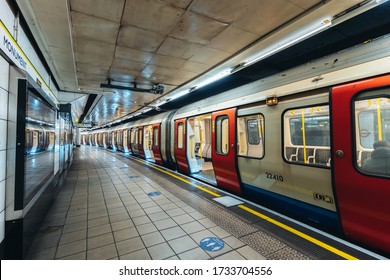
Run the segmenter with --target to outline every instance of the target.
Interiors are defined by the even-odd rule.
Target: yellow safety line
[[[155,169],[179,180],[195,187],[203,191],[216,197],[220,197],[221,195],[217,193],[200,186],[197,185],[191,182],[176,175],[170,172],[157,167],[152,165],[148,165],[151,167]],[[145,164],[146,163],[138,159],[132,158],[135,160],[143,164]]]
[[[52,97],[54,97],[57,101],[59,104],[59,101],[45,81],[35,67],[27,56],[24,52],[20,47],[18,43],[16,42],[14,38],[8,30],[7,28],[2,21],[1,19],[0,21],[1,27],[2,27],[4,31],[8,34],[10,38],[14,43],[18,49],[22,54],[33,69],[37,75],[41,78],[42,81],[46,86],[50,93]]]
[[[293,228],[275,220],[252,209],[243,205],[239,205],[238,207],[248,212],[269,222],[288,231],[321,247],[329,251],[346,259],[351,260],[358,260],[357,258],[335,248],[335,247],[328,245],[323,242],[297,230]]]

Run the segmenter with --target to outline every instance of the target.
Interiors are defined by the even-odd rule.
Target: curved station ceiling
[[[330,0],[326,1],[310,0],[226,0],[220,1],[198,0],[28,0],[15,0],[19,7],[59,87],[61,103],[72,103],[73,121],[89,126],[103,126],[117,122],[130,120],[180,106],[220,92],[285,70],[309,61],[386,34],[390,28],[390,2],[382,0]]]

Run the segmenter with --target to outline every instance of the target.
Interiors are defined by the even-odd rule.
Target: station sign
[[[54,104],[59,104],[58,100],[49,87],[45,81],[16,41],[2,21],[0,19],[0,49],[6,56],[10,60],[19,68],[27,72],[37,84],[41,87],[45,94]]]

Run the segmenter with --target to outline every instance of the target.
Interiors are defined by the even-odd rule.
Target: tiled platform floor
[[[83,147],[75,149],[74,160],[65,183],[47,216],[26,258],[29,259],[159,259],[265,259],[264,254],[260,254],[266,245],[255,246],[257,251],[246,244],[246,240],[253,240],[252,233],[256,230],[250,230],[242,237],[230,233],[229,224],[221,222],[205,213],[199,212],[182,200],[183,196],[199,196],[177,186],[163,178],[152,180],[155,176],[133,167],[136,163],[128,159],[94,147]],[[202,238],[216,236],[225,242],[224,248],[216,252],[205,251],[198,245]],[[180,190],[180,198],[162,185],[170,185],[170,188]],[[157,196],[148,196],[149,192],[162,192]],[[283,245],[278,242],[278,251]],[[306,258],[298,254],[298,258]]]

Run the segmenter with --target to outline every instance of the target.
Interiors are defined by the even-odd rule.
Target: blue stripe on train
[[[271,208],[279,210],[287,215],[295,218],[299,218],[316,224],[322,228],[338,232],[341,230],[338,219],[337,213],[332,211],[315,206],[281,195],[271,192],[243,183],[243,193],[249,197],[253,200],[258,201],[263,205]]]

